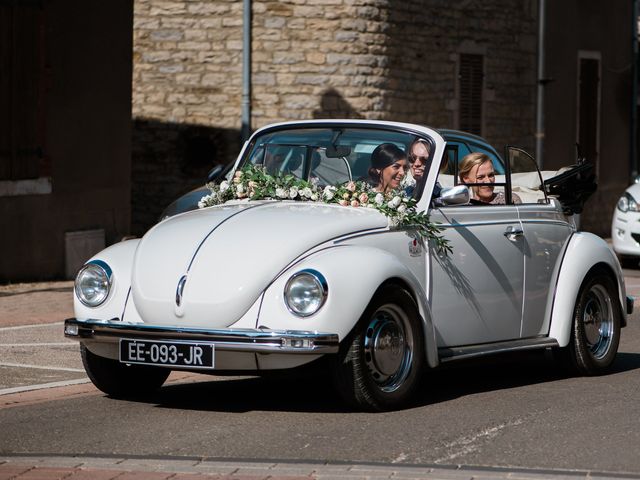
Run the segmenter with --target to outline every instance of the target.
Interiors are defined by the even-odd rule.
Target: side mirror
[[[213,182],[216,181],[223,171],[224,169],[224,165],[218,164],[210,170],[207,176],[207,183]]]
[[[443,188],[440,195],[436,200],[436,204],[444,206],[469,204],[471,196],[469,189],[466,185],[455,185],[457,186]]]

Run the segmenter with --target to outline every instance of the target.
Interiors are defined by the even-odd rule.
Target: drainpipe
[[[544,41],[545,27],[545,0],[539,0],[538,19],[538,49],[537,82],[537,99],[536,122],[536,132],[535,136],[536,142],[536,158],[539,169],[542,170],[543,166],[543,158],[544,138],[545,134],[544,129],[544,87],[546,82],[544,69],[545,57]]]
[[[242,142],[245,142],[251,136],[251,18],[251,0],[243,0],[243,46],[242,97],[242,108],[241,131]]]
[[[638,4],[637,0],[633,0],[632,7],[632,78],[630,130],[630,170],[632,182],[638,176],[637,141],[637,132],[638,120],[637,116],[638,94]]]

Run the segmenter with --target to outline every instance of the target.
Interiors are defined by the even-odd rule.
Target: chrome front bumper
[[[321,354],[338,352],[339,339],[337,334],[303,331],[255,329],[205,329],[125,323],[115,319],[111,321],[95,320],[78,320],[74,318],[65,320],[64,337],[79,340],[91,340],[109,342],[116,342],[121,338],[141,340],[187,341],[213,343],[217,351],[230,351],[264,353]]]

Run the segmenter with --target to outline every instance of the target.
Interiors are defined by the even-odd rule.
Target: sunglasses
[[[409,155],[409,162],[413,164],[414,163],[417,161],[419,161],[424,164],[428,162],[429,158],[430,157],[425,156],[413,155]]]

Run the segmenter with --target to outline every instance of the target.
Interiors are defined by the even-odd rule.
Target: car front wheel
[[[111,396],[122,398],[141,396],[152,392],[160,388],[170,374],[170,370],[157,367],[124,364],[117,361],[93,354],[81,343],[81,356],[86,373],[92,382],[98,389]]]
[[[358,408],[373,411],[383,411],[401,407],[411,398],[421,378],[424,362],[424,340],[417,307],[411,296],[404,290],[396,286],[388,285],[378,290],[355,328],[342,344],[337,367],[334,372],[336,385],[339,392],[347,402]]]
[[[604,372],[614,361],[618,348],[620,338],[621,318],[621,308],[616,294],[617,290],[611,276],[599,273],[590,277],[582,286],[575,306],[570,344],[560,352],[567,363],[577,372],[584,375],[596,375]]]

